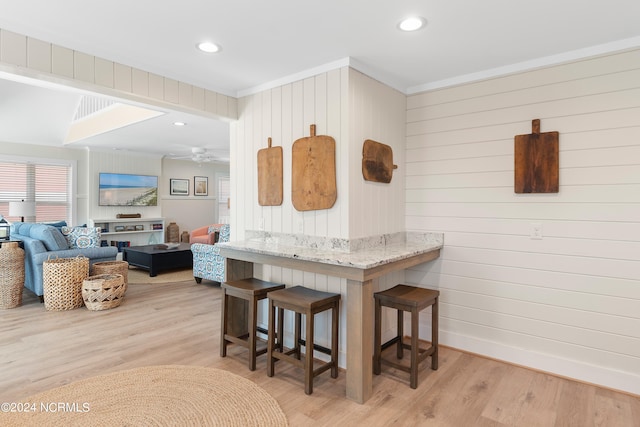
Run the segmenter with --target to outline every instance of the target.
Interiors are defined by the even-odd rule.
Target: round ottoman
[[[125,261],[104,261],[94,263],[91,268],[91,275],[112,274],[119,274],[123,276],[124,286],[125,284],[125,290],[128,283],[128,270],[129,264]]]

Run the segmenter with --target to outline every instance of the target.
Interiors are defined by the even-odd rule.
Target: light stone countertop
[[[361,239],[328,239],[309,236],[247,231],[247,240],[219,243],[221,254],[225,256],[225,249],[300,260],[351,267],[362,269],[368,269],[433,251],[442,248],[444,241],[443,233],[422,233],[408,232],[377,236]]]

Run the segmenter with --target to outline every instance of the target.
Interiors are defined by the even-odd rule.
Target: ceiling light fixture
[[[206,42],[201,42],[197,44],[197,48],[203,52],[208,53],[215,53],[221,50],[219,46],[212,42],[204,41]]]
[[[185,122],[175,121],[177,122],[172,123],[176,126],[185,126],[186,124]]]
[[[411,31],[416,31],[424,27],[426,20],[421,17],[418,16],[414,17],[409,17],[402,20],[398,25],[399,30],[410,32]]]

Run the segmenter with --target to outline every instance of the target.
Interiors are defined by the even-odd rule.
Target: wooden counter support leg
[[[346,393],[348,398],[359,403],[365,403],[372,395],[372,356],[374,327],[373,322],[373,280],[362,282],[347,279],[347,308],[346,312],[347,322],[346,341],[347,345],[346,354],[347,359],[346,382]]]
[[[235,336],[240,336],[249,333],[249,327],[248,323],[249,315],[249,306],[247,301],[233,297],[229,297],[225,302],[228,306],[227,310],[230,314],[227,325],[226,324],[227,332]],[[227,282],[245,279],[253,277],[253,263],[249,262],[226,258],[225,274]]]

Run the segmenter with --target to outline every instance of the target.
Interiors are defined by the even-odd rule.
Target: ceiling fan
[[[206,148],[198,147],[192,147],[191,150],[191,155],[179,156],[169,156],[173,159],[188,159],[197,163],[210,162],[218,160],[213,154],[207,152]]]

